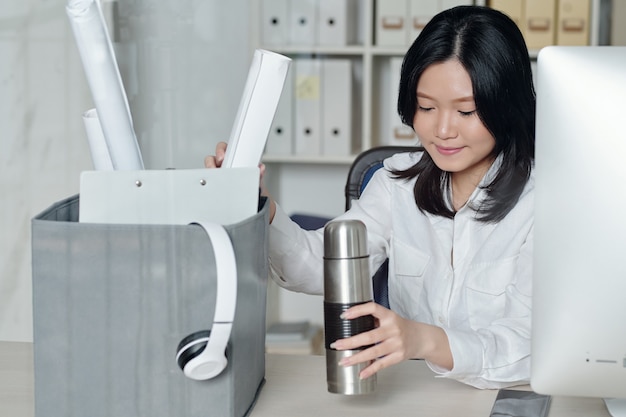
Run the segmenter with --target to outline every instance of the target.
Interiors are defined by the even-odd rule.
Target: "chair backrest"
[[[371,178],[375,171],[383,166],[383,160],[397,153],[422,151],[424,147],[418,146],[393,146],[392,145],[375,147],[367,150],[358,155],[353,162],[349,171],[345,189],[345,210],[349,209],[353,200],[359,198],[363,190]]]
[[[353,162],[349,171],[345,189],[345,209],[349,209],[354,199],[358,199],[367,184],[375,172],[383,166],[383,160],[397,153],[423,151],[423,147],[419,146],[393,146],[389,145],[372,148],[359,154]],[[388,260],[386,260],[375,273],[372,278],[374,300],[379,304],[389,309],[388,292]]]

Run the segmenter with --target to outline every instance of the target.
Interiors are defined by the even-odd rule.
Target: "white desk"
[[[436,378],[422,361],[410,361],[379,372],[376,393],[364,396],[345,396],[328,393],[326,389],[325,360],[323,356],[303,356],[267,355],[266,383],[250,417],[313,416],[379,416],[464,417],[488,417],[497,392],[493,390],[478,390],[451,380]],[[0,342],[0,416],[23,417],[32,417],[34,413],[32,343]],[[555,397],[552,401],[550,417],[605,417],[609,415],[601,399]]]

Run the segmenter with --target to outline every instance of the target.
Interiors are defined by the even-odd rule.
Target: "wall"
[[[81,113],[88,108],[90,99],[70,30],[67,24],[63,0],[3,0],[3,6],[0,10],[0,152],[0,193],[2,197],[0,208],[0,340],[32,340],[30,245],[30,218],[53,202],[78,192],[78,176],[81,170],[90,168],[91,162],[83,132]]]

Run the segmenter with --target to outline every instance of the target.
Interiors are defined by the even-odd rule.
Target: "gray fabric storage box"
[[[219,376],[207,381],[196,381],[186,378],[175,361],[177,346],[184,337],[199,330],[210,329],[214,315],[216,282],[212,249],[207,235],[200,226],[148,225],[104,225],[78,222],[79,197],[74,196],[53,205],[32,220],[33,304],[34,325],[35,417],[172,417],[243,416],[249,413],[264,382],[265,368],[265,321],[268,268],[267,263],[268,204],[264,204],[257,215],[226,228],[234,246],[238,272],[238,299],[230,341],[227,348],[228,366]]]

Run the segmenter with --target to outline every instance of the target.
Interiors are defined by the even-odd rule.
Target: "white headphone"
[[[176,361],[187,377],[196,380],[203,380],[212,378],[220,374],[227,365],[225,353],[230,336],[234,317],[237,297],[237,275],[235,255],[230,238],[224,228],[220,225],[214,223],[194,222],[202,227],[208,235],[212,245],[215,259],[217,282],[215,313],[211,330],[205,330],[194,333],[184,338],[178,345]]]

